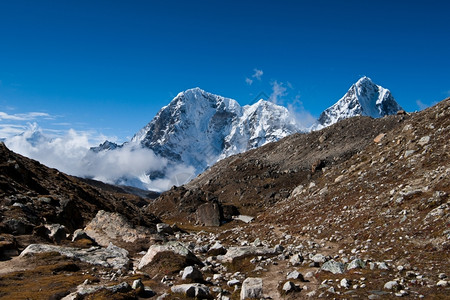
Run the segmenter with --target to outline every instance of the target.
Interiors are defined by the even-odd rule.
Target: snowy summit
[[[372,82],[370,78],[364,76],[351,86],[347,93],[336,103],[324,111],[323,111],[318,120],[318,126],[314,129],[320,129],[331,125],[341,120],[356,116],[369,116],[373,118],[377,118],[389,115],[395,114],[402,109],[394,99],[390,91]]]
[[[286,108],[267,101],[261,100],[252,105],[248,105],[241,107],[237,101],[209,93],[199,88],[194,88],[180,93],[166,106],[162,108],[149,124],[142,129],[132,138],[131,143],[138,143],[147,148],[151,149],[158,155],[166,158],[170,161],[192,166],[199,172],[221,159],[280,139],[302,129]]]

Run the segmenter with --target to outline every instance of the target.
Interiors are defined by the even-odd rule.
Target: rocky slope
[[[424,111],[410,115],[390,116],[379,119],[356,117],[309,134],[296,134],[253,150],[224,159],[187,185],[171,189],[150,203],[138,198],[119,197],[93,187],[3,149],[2,173],[0,178],[2,219],[0,247],[4,258],[0,263],[0,297],[7,299],[147,299],[248,299],[351,298],[388,299],[400,297],[446,299],[450,291],[449,220],[450,167],[449,163],[450,117],[450,98]],[[56,222],[70,226],[71,222],[58,216],[62,203],[57,196],[72,198],[82,215],[71,215],[81,224],[63,232]],[[13,231],[11,219],[26,220],[30,226],[25,232]],[[56,215],[50,222],[43,218],[40,202]],[[152,216],[153,212],[167,223],[161,223]],[[140,210],[132,203],[146,204]]]
[[[449,217],[450,170],[448,149],[450,137],[450,98],[433,107],[413,115],[392,116],[374,120],[366,117],[359,117],[345,120],[317,132],[290,136],[278,142],[223,160],[185,186],[168,191],[148,207],[163,218],[182,220],[187,222],[212,225],[234,219],[252,220],[236,216],[245,214],[255,218],[253,223],[225,230],[215,239],[243,245],[255,240],[264,241],[271,245],[279,243],[286,245],[285,258],[275,264],[292,271],[296,270],[305,275],[312,271],[314,280],[300,285],[308,288],[296,296],[327,297],[371,297],[408,296],[418,299],[427,295],[439,298],[448,293],[449,255],[450,244]],[[283,275],[274,273],[277,267],[263,267],[268,273],[261,272],[258,276],[270,282],[271,276],[277,276],[283,285]],[[290,262],[297,254],[304,258],[296,267]],[[357,271],[349,268],[349,262],[358,265]]]

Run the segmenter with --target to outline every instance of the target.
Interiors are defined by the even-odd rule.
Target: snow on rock
[[[132,138],[130,145],[137,145],[153,150],[155,154],[168,160],[168,167],[176,165],[192,166],[195,170],[191,177],[193,177],[223,158],[249,150],[280,139],[298,131],[306,131],[295,120],[294,116],[286,108],[264,100],[259,101],[252,105],[240,106],[237,101],[203,91],[199,88],[193,88],[178,94],[167,106],[163,107],[151,121]],[[157,178],[162,174],[148,174],[151,178]]]
[[[377,118],[398,113],[397,111],[402,110],[401,106],[395,101],[390,91],[372,82],[370,78],[366,77],[362,77],[357,81],[339,101],[324,111],[323,111],[318,120],[318,124],[312,129],[320,129],[331,125],[341,120],[356,116],[369,116],[373,118]]]

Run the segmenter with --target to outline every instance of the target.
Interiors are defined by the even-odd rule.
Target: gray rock
[[[378,269],[385,270],[389,270],[389,269],[388,265],[384,262],[381,262],[377,264],[378,268]]]
[[[415,150],[409,150],[405,151],[404,158],[405,156],[405,158],[410,156],[415,153]]]
[[[194,283],[192,284],[184,284],[172,286],[171,289],[172,293],[181,294],[187,297],[197,298],[202,299],[207,299],[211,298],[211,296],[208,287],[202,284]]]
[[[4,225],[5,224],[7,229],[14,235],[20,235],[24,234],[31,233],[33,229],[32,225],[25,222],[25,221],[14,219],[10,219],[6,221],[4,221]]]
[[[302,274],[299,272],[295,270],[293,271],[288,273],[287,275],[287,279],[292,279],[296,280],[305,281],[305,280]]]
[[[334,274],[343,274],[345,270],[345,265],[342,263],[331,260],[326,262],[322,265],[321,270],[330,272]]]
[[[45,227],[46,227],[48,231],[47,233],[49,238],[55,242],[59,244],[61,241],[66,239],[66,235],[68,232],[68,231],[64,225],[56,224],[46,224]]]
[[[222,255],[226,254],[227,250],[225,248],[220,242],[216,242],[208,251],[208,255],[216,256],[221,255]]]
[[[384,289],[392,290],[396,290],[399,289],[399,283],[396,281],[390,281],[386,283],[385,282]]]
[[[290,261],[291,265],[296,266],[300,265],[304,260],[303,256],[300,254],[295,254],[290,258],[289,263]]]
[[[141,280],[142,279],[136,279],[138,280],[134,280],[132,284],[132,289],[136,290],[139,289],[144,289],[144,285]]]
[[[154,232],[150,228],[139,226],[134,226],[123,216],[118,213],[111,213],[100,210],[95,217],[90,223],[88,223],[84,229],[87,235],[94,239],[100,245],[105,247],[111,242],[135,244],[138,240],[147,241],[150,235]]]
[[[309,292],[305,295],[310,298],[312,297],[315,297],[317,293],[316,291],[312,291],[310,292]]]
[[[288,281],[283,285],[283,287],[282,288],[283,292],[287,294],[298,290],[300,288],[293,283],[294,282]]]
[[[113,293],[126,293],[132,290],[132,287],[126,282],[124,282],[117,285],[109,287],[106,287],[105,289],[112,292]]]
[[[87,234],[84,230],[80,229],[76,229],[78,230],[75,230],[72,236],[72,242],[74,242],[83,239],[87,239],[93,241],[95,240],[93,239],[89,236]]]
[[[204,226],[214,226],[216,227],[221,225],[221,221],[220,208],[218,203],[214,202],[208,202],[198,207],[196,214],[196,218],[198,223]]]
[[[349,270],[359,268],[365,268],[365,264],[362,260],[358,258],[359,259],[355,259],[350,262],[347,266],[347,270]]]
[[[253,256],[274,255],[278,252],[274,249],[263,247],[243,246],[241,247],[230,247],[225,255],[221,255],[217,256],[217,260],[224,262],[232,262],[237,259],[245,257]]]
[[[236,220],[237,220],[241,221],[245,223],[251,223],[254,219],[254,217],[243,215],[239,215],[237,216],[233,216],[233,219]]]
[[[430,136],[425,136],[421,138],[418,142],[419,145],[423,146],[427,144],[430,140]]]
[[[351,284],[350,281],[344,278],[340,281],[340,286],[344,288],[349,288]]]
[[[441,280],[437,282],[436,286],[441,287],[447,287],[449,285],[449,281],[443,280]]]
[[[240,300],[251,298],[261,298],[263,294],[263,282],[261,278],[249,278],[245,279],[242,285],[240,296]]]
[[[175,255],[183,257],[185,261],[184,264],[187,265],[193,265],[197,264],[202,266],[203,264],[192,252],[179,242],[169,242],[162,245],[153,245],[149,248],[147,252],[141,259],[137,269],[141,269],[157,260],[159,255],[165,252],[169,253],[171,255]]]
[[[324,263],[326,262],[326,258],[324,255],[320,254],[317,254],[312,257],[311,258],[312,261],[316,263]]]
[[[168,225],[169,224],[163,223],[159,223],[156,225],[156,229],[158,233],[172,235],[174,232],[173,228]]]
[[[241,284],[239,283],[241,282],[237,279],[231,279],[233,280],[229,280],[227,283],[227,285],[231,287],[237,285]]]
[[[262,244],[259,238],[256,238],[253,243],[253,246],[258,247],[262,246]]]
[[[197,268],[194,266],[187,266],[183,271],[182,280],[190,279],[194,281],[199,281],[203,280],[203,275],[201,271]]]
[[[83,249],[68,247],[64,247],[52,245],[36,244],[31,244],[21,252],[20,257],[31,255],[38,253],[57,252],[70,258],[73,258],[90,264],[104,266],[102,267],[117,269],[128,269],[130,265],[130,261],[128,257],[128,251],[111,244],[106,248],[94,247],[87,249]]]

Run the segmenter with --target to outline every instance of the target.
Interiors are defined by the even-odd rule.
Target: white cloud
[[[26,128],[26,127],[22,125],[12,124],[0,124],[0,138],[5,138],[14,136],[22,133]]]
[[[9,149],[20,154],[36,160],[47,166],[51,167],[72,175],[92,178],[109,183],[122,183],[157,191],[164,191],[174,185],[181,185],[194,176],[195,172],[193,167],[178,165],[168,167],[168,161],[155,155],[153,151],[136,144],[127,144],[118,149],[96,153],[88,149],[93,146],[97,145],[107,139],[104,135],[96,134],[92,132],[80,132],[70,129],[63,134],[55,137],[49,137],[35,124],[29,124],[25,129],[15,125],[7,127],[11,134],[14,128],[16,135],[6,138],[5,143]],[[166,177],[151,181],[146,174],[153,171],[165,171]]]
[[[21,121],[29,121],[41,118],[51,119],[52,118],[49,114],[40,112],[32,112],[21,114],[9,114],[4,112],[0,112],[0,121],[4,120]]]
[[[269,101],[270,101],[276,104],[280,104],[282,102],[282,98],[287,95],[286,90],[287,92],[287,88],[284,86],[283,82],[277,83],[279,82],[275,81],[271,83],[272,87],[272,92],[270,96],[269,97]]]
[[[263,71],[256,68],[252,71],[254,71],[253,75],[250,76],[252,77],[251,78],[246,77],[245,80],[245,81],[248,85],[252,85],[254,81],[253,79],[250,79],[253,78],[257,79],[255,80],[261,81],[262,77],[262,76],[264,73]]]
[[[255,68],[254,71],[254,75],[253,73],[252,78],[256,78],[257,80],[261,80],[262,74],[263,76],[263,71]]]
[[[430,107],[428,105],[422,102],[422,101],[418,99],[417,101],[416,99],[416,105],[418,106],[419,110],[422,110],[428,108],[426,107]]]
[[[299,124],[306,129],[310,128],[317,120],[312,114],[305,109],[301,100],[300,99],[300,95],[298,95],[294,98],[293,102],[288,104],[287,107],[288,109],[294,116],[297,124]]]
[[[434,101],[430,104],[429,104],[422,102],[419,98],[417,101],[416,99],[416,104],[419,109],[419,110],[423,110],[427,108],[436,104],[438,103],[435,101]]]

